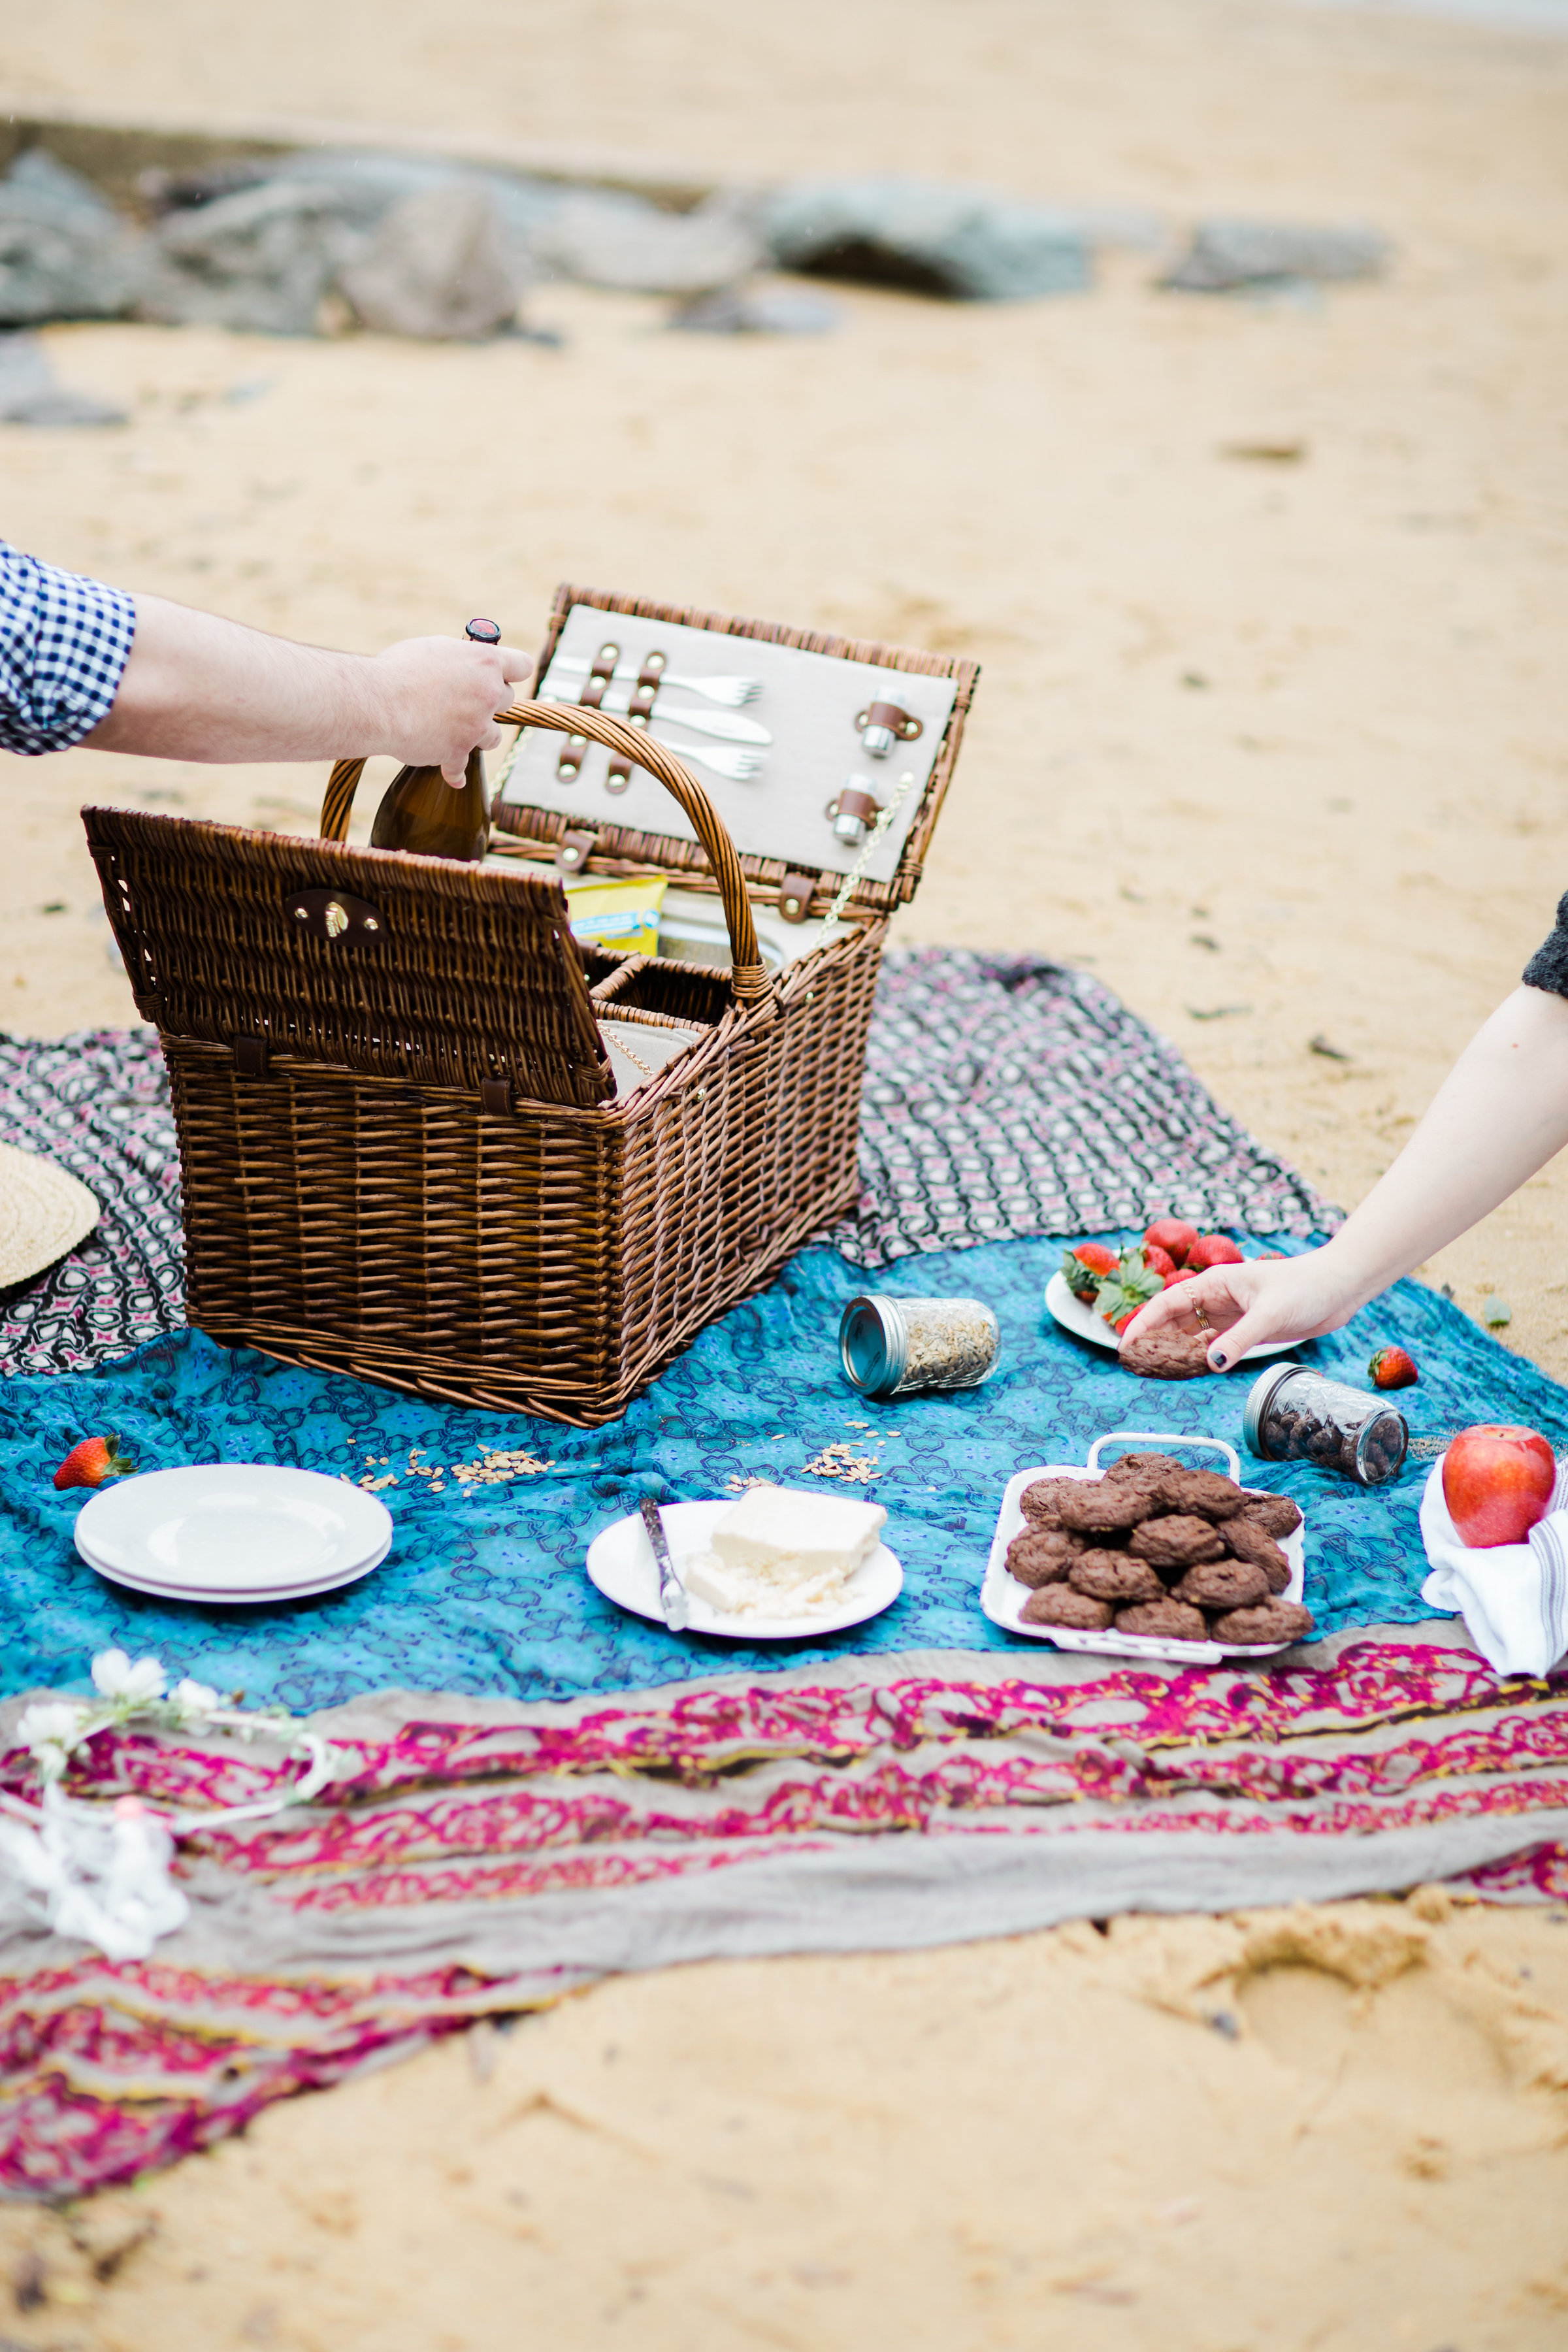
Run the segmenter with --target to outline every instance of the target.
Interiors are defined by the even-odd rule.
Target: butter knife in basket
[[[664,1529],[658,1504],[651,1495],[645,1495],[640,1503],[640,1513],[651,1544],[658,1570],[660,1605],[668,1628],[677,1632],[687,1629],[689,1615],[688,1595],[676,1570]]]

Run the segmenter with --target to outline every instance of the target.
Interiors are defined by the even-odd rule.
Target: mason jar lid
[[[1278,1391],[1289,1377],[1310,1369],[1291,1359],[1269,1366],[1254,1382],[1244,1406],[1243,1429],[1244,1440],[1250,1451],[1261,1459],[1268,1459],[1262,1442],[1262,1426],[1269,1406]]]
[[[908,1331],[894,1298],[869,1294],[850,1300],[842,1313],[839,1333],[841,1360],[846,1377],[857,1390],[870,1397],[888,1395],[897,1389],[905,1370],[908,1355]]]

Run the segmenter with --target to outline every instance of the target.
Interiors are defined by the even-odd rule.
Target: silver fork
[[[656,713],[660,721],[670,721],[722,740],[767,747],[773,741],[770,731],[752,719],[679,709]],[[623,699],[613,702],[606,698],[597,706],[609,716],[626,717],[628,706]],[[548,691],[543,698],[569,707],[577,707],[578,697]]]
[[[721,705],[736,709],[758,698],[763,690],[762,680],[740,675],[722,675],[700,678],[666,671],[661,675],[660,685],[674,687]],[[593,666],[587,659],[556,654],[550,664],[550,670],[561,669],[574,673],[588,673]],[[614,671],[615,678],[636,681],[641,673],[640,664],[619,665]]]
[[[703,766],[731,781],[741,782],[751,780],[762,772],[763,761],[758,753],[746,750],[724,751],[698,746],[672,739],[662,727],[651,729],[668,748],[682,759]]]

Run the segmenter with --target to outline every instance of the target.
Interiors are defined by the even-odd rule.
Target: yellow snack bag
[[[587,877],[565,882],[573,936],[583,941],[616,952],[657,954],[660,915],[668,880],[661,876],[623,880]]]

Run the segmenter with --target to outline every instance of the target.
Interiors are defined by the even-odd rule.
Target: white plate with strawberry
[[[1226,1235],[1200,1234],[1196,1227],[1173,1218],[1162,1218],[1148,1227],[1142,1243],[1118,1253],[1102,1244],[1087,1241],[1066,1251],[1061,1267],[1047,1282],[1045,1303],[1048,1311],[1063,1328],[1098,1346],[1116,1351],[1122,1329],[1151,1298],[1216,1265],[1243,1263],[1243,1253]],[[1239,1360],[1247,1361],[1289,1352],[1294,1342],[1254,1346]]]

